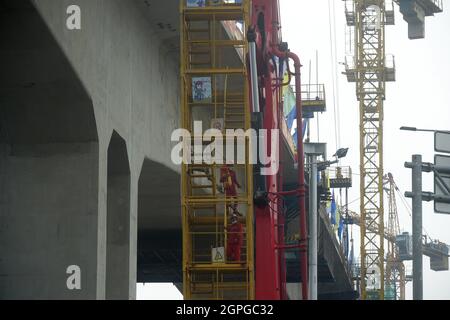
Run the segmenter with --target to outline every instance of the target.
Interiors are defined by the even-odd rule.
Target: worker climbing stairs
[[[181,0],[180,4],[181,24],[181,90],[182,126],[190,132],[195,132],[194,128],[200,124],[203,130],[215,129],[224,136],[219,145],[224,147],[222,154],[215,150],[215,162],[202,157],[202,152],[212,141],[205,143],[203,137],[194,136],[193,143],[201,141],[191,148],[192,162],[182,164],[182,211],[183,245],[183,293],[185,299],[254,299],[253,225],[252,186],[252,167],[249,162],[249,141],[244,137],[245,161],[237,163],[234,157],[226,164],[224,143],[232,139],[232,149],[237,149],[238,145],[234,135],[228,129],[240,129],[244,131],[250,128],[250,115],[246,59],[248,45],[245,32],[249,17],[249,1],[228,1],[213,0],[201,1]]]

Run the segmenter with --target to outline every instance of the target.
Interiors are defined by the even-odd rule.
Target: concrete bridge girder
[[[157,192],[161,186],[174,191],[164,199],[151,198],[152,207],[145,205],[141,211],[150,212],[158,207],[158,215],[166,218],[142,225],[140,229],[163,229],[179,218],[179,210],[170,205],[164,209],[166,203],[179,203],[178,168],[170,163],[170,133],[178,127],[179,111],[178,105],[179,87],[177,58],[169,54],[168,39],[157,32],[143,1],[88,0],[1,0],[0,7],[2,43],[0,47],[2,73],[0,79],[0,244],[2,255],[0,266],[0,298],[75,299],[135,298],[138,215],[138,183],[144,158],[149,160],[154,172],[166,172],[156,184],[147,183],[146,193]],[[78,4],[82,10],[82,30],[69,31],[65,26],[67,5]],[[81,266],[81,290],[68,290],[66,268],[73,264]],[[110,142],[119,141],[119,152],[108,153]],[[127,159],[126,164],[114,167],[120,157]],[[112,278],[121,278],[117,287],[111,285]]]

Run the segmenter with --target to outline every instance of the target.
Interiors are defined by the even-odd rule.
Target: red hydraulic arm
[[[304,300],[308,299],[308,290],[307,231],[305,197],[305,182],[302,125],[301,86],[300,72],[301,64],[298,56],[286,49],[282,51],[279,5],[279,0],[252,0],[252,27],[256,34],[256,51],[261,111],[263,115],[262,128],[268,130],[279,129],[283,120],[282,105],[282,87],[283,77],[273,57],[278,57],[279,61],[293,61],[295,69],[295,80],[297,123],[297,155],[299,188],[294,191],[283,192],[283,184],[281,172],[281,166],[278,174],[264,177],[268,195],[297,194],[299,199],[301,243],[299,247],[300,251],[300,273],[302,281],[302,296]],[[286,299],[285,285],[286,279],[283,251],[285,249],[283,229],[284,220],[281,214],[280,197],[269,198],[269,206],[255,207],[256,241],[255,249],[256,253],[256,299]],[[267,143],[268,153],[273,155],[270,143]]]

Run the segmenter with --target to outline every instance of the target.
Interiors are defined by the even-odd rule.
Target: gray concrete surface
[[[0,80],[0,298],[65,299],[120,299],[135,298],[138,215],[143,217],[139,229],[143,232],[164,231],[167,226],[179,231],[179,183],[177,169],[170,162],[170,135],[180,120],[178,101],[179,91],[178,59],[175,53],[177,42],[177,1],[158,2],[157,10],[154,0],[34,0],[1,0],[0,5],[0,58],[2,71]],[[66,8],[73,3],[82,9],[82,30],[69,31],[66,27]],[[81,290],[68,290],[66,286],[66,267],[74,264],[81,267]],[[107,157],[113,132],[124,142],[117,154]],[[145,158],[148,173],[141,178],[146,191],[140,192],[138,183]],[[170,192],[163,198],[152,194],[162,187]],[[166,10],[172,14],[155,18],[155,12]],[[139,192],[146,200],[138,201]],[[121,164],[117,157],[125,159]],[[156,173],[159,179],[153,182]]]
[[[68,298],[95,298],[96,280],[95,274],[97,257],[95,248],[96,240],[98,182],[95,178],[98,168],[97,144],[83,143],[85,144],[70,144],[71,150],[65,145],[10,146],[2,145],[0,155],[0,188],[1,218],[0,237],[0,297],[9,299]],[[80,266],[82,272],[81,291],[68,291],[66,285],[66,267],[74,264]]]

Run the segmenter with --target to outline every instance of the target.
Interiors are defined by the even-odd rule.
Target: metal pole
[[[348,264],[349,258],[350,245],[348,228],[349,222],[348,205],[348,189],[350,188],[346,188],[345,191],[345,208],[346,206],[345,215],[346,222],[345,227],[345,232],[346,236],[345,243],[345,249],[346,247],[345,253],[347,265],[350,269],[351,271],[351,266]]]
[[[250,71],[251,75],[252,105],[252,109],[253,113],[260,113],[259,96],[258,72],[257,68],[256,45],[256,34],[253,28],[248,31],[249,51]]]
[[[317,300],[317,244],[318,240],[317,235],[317,190],[317,156],[310,156],[310,168],[309,199],[309,260],[309,294],[310,300]]]
[[[295,75],[296,108],[297,114],[297,154],[298,176],[298,180],[299,186],[298,190],[299,196],[299,209],[300,215],[299,219],[300,237],[300,243],[307,245],[308,237],[308,233],[306,205],[305,192],[306,194],[305,185],[305,177],[304,166],[305,162],[304,155],[303,132],[302,130],[303,126],[303,114],[301,92],[301,69],[302,65],[298,56],[292,52],[289,51],[285,52],[280,51],[277,46],[272,46],[272,53],[279,57],[285,58],[286,56],[294,61]],[[300,272],[302,280],[301,287],[302,285],[302,300],[308,300],[308,253],[302,250],[300,253]]]
[[[413,248],[413,300],[423,300],[423,272],[422,239],[422,155],[412,155],[412,161],[413,166],[412,171],[412,192],[413,196],[412,201],[412,226]]]

